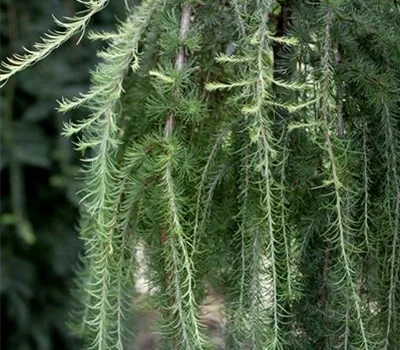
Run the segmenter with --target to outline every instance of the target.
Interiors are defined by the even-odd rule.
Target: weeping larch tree
[[[201,322],[199,307],[205,297],[207,283],[219,283],[225,299],[225,341],[227,349],[371,349],[400,350],[400,31],[400,5],[390,0],[281,0],[145,0],[133,3],[120,1],[126,8],[126,17],[113,32],[87,32],[90,39],[104,41],[97,66],[91,71],[91,88],[77,97],[60,99],[59,108],[62,113],[82,107],[82,120],[65,123],[64,135],[72,137],[82,157],[82,177],[80,234],[85,246],[77,281],[77,308],[72,329],[85,340],[88,349],[126,349],[125,340],[130,336],[129,315],[132,311],[137,246],[143,245],[152,305],[160,311],[159,349],[212,349]],[[40,42],[3,62],[1,76],[3,85],[15,74],[40,61],[73,36],[86,34],[91,18],[106,7],[108,0],[79,0],[84,9],[74,16],[55,21],[58,28],[45,34]]]

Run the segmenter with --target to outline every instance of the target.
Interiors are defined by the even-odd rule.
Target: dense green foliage
[[[196,1],[144,0],[134,7],[126,3],[127,17],[113,32],[90,32],[88,37],[108,43],[97,53],[101,61],[91,72],[91,88],[75,97],[62,99],[58,109],[64,113],[82,107],[89,111],[87,118],[65,124],[64,134],[74,139],[77,150],[83,153],[80,233],[86,247],[77,285],[78,307],[73,328],[92,349],[122,349],[129,332],[126,321],[132,307],[137,245],[144,244],[153,305],[161,311],[160,332],[162,349],[205,349],[211,347],[199,319],[199,306],[204,297],[206,283],[217,283],[225,295],[227,349],[397,349],[399,345],[400,290],[399,281],[400,255],[400,130],[398,93],[400,85],[400,7],[394,1],[350,0],[279,2],[267,0]],[[82,33],[91,17],[108,3],[103,0],[86,0],[86,10],[57,24],[62,28],[44,36],[43,42],[3,63],[2,81],[40,60],[73,35]]]

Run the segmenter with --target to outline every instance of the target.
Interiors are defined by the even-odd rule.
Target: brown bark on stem
[[[177,54],[175,62],[175,67],[177,71],[180,71],[183,67],[185,63],[185,54],[183,44],[185,38],[190,27],[191,7],[188,5],[184,5],[182,12],[180,26],[180,47]],[[175,120],[174,115],[170,114],[166,122],[164,131],[164,135],[167,139],[172,133],[175,125]]]

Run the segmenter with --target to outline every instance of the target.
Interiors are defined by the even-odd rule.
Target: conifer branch
[[[394,191],[394,204],[388,203],[388,209],[391,214],[393,212],[391,229],[392,239],[390,258],[390,280],[388,298],[388,318],[385,338],[384,341],[384,350],[390,349],[391,332],[395,331],[392,324],[396,317],[395,294],[398,281],[398,271],[400,263],[400,246],[399,241],[400,219],[400,175],[398,171],[398,157],[395,156],[400,152],[396,135],[394,135],[392,122],[388,106],[382,100],[383,108],[383,121],[385,130],[384,132],[386,140],[386,154],[385,154],[388,166],[387,172],[390,174],[387,181],[387,191],[386,200],[390,202],[391,191]]]
[[[207,203],[211,203],[210,194],[212,197],[212,193],[213,192],[209,193],[208,199],[204,202],[204,189],[207,183],[206,181],[212,164],[214,161],[217,154],[219,148],[226,134],[226,129],[219,133],[214,143],[211,151],[208,157],[202,173],[197,192],[196,209],[194,224],[193,235],[193,247],[192,256],[196,252],[198,236],[204,232],[205,227],[204,227],[208,209]],[[202,206],[202,200],[204,203],[203,210],[201,223],[199,222],[201,214]],[[216,187],[216,182],[214,182],[214,186],[210,186],[210,190]]]
[[[286,203],[286,182],[286,170],[288,155],[287,143],[288,137],[285,138],[285,143],[283,146],[280,177],[280,186],[279,203],[280,207],[281,229],[283,238],[283,242],[285,254],[286,268],[287,276],[286,280],[289,298],[290,300],[294,295],[294,288],[293,283],[294,279],[292,275],[292,265],[291,261],[292,255],[292,251],[289,234],[288,215],[288,211]]]
[[[64,113],[82,106],[86,106],[90,108],[92,112],[91,117],[86,120],[68,126],[65,131],[66,135],[70,136],[83,130],[88,127],[98,119],[104,112],[107,107],[106,101],[112,102],[119,100],[123,92],[122,83],[125,76],[128,72],[129,66],[134,71],[138,70],[140,61],[138,49],[140,40],[149,23],[153,13],[162,0],[146,0],[129,16],[127,20],[118,27],[117,32],[112,38],[109,48],[101,52],[105,63],[100,63],[92,74],[92,84],[88,92],[75,97],[70,100],[64,99],[60,102],[58,110]],[[103,35],[102,40],[109,40],[110,35]],[[101,101],[100,105],[97,101]]]
[[[242,39],[246,37],[246,32],[245,23],[242,17],[242,11],[241,11],[237,0],[231,0],[232,5],[234,9],[235,13],[237,17],[238,25]]]
[[[267,130],[271,127],[272,123],[264,116],[266,112],[263,108],[263,104],[269,105],[267,89],[267,83],[273,83],[272,74],[266,73],[264,63],[265,47],[268,37],[267,22],[268,14],[271,4],[267,3],[266,9],[261,18],[259,32],[259,48],[257,56],[257,67],[258,73],[256,87],[256,101],[253,108],[258,131],[258,139],[257,144],[262,166],[262,174],[263,178],[260,183],[263,197],[262,200],[263,210],[265,217],[266,232],[268,236],[269,264],[272,272],[271,276],[272,302],[272,325],[273,335],[269,342],[268,349],[281,349],[283,338],[282,330],[280,326],[280,318],[283,308],[278,291],[278,287],[280,283],[278,273],[278,267],[280,263],[277,257],[279,237],[278,236],[278,222],[279,218],[274,212],[275,206],[279,205],[276,192],[277,185],[272,174],[273,165],[272,158],[275,152],[274,147],[276,142],[271,131]],[[285,228],[282,227],[284,235],[286,233]],[[290,275],[289,269],[286,275]],[[283,195],[283,191],[279,194]],[[283,197],[280,201],[284,201]]]
[[[369,174],[369,162],[368,157],[367,136],[368,129],[367,128],[367,124],[365,120],[363,120],[362,127],[362,137],[363,169],[363,188],[364,196],[363,200],[364,204],[363,219],[363,224],[364,234],[366,246],[368,253],[370,250],[370,237],[369,239],[370,233],[369,222],[370,218],[369,209],[369,187],[370,183]]]
[[[169,331],[175,347],[185,349],[202,349],[205,345],[205,341],[200,329],[198,314],[198,308],[194,293],[194,267],[190,252],[189,238],[185,232],[182,223],[183,219],[181,206],[176,198],[182,193],[177,189],[176,180],[173,174],[173,160],[174,154],[168,154],[165,163],[162,167],[163,171],[163,183],[164,199],[166,203],[166,220],[161,239],[164,246],[163,251],[167,253],[168,258],[165,267],[165,272],[167,284],[167,290],[170,296],[169,312],[172,317],[168,322]],[[178,73],[183,69],[186,59],[183,44],[189,30],[192,10],[190,5],[184,4],[182,9],[179,32],[180,45],[175,60],[175,69]],[[168,117],[164,129],[164,137],[168,146],[173,147],[173,133],[175,125],[175,116],[171,113]],[[173,93],[175,99],[180,94],[176,89]]]
[[[10,77],[45,58],[53,51],[76,34],[84,32],[91,18],[106,7],[108,0],[80,0],[87,8],[78,16],[70,17],[66,17],[64,22],[54,18],[55,23],[63,30],[48,31],[50,32],[45,33],[40,42],[34,44],[33,49],[24,48],[25,54],[16,54],[12,57],[7,59],[7,62],[2,62],[3,69],[0,72],[0,79],[1,85],[4,85]]]
[[[367,336],[362,316],[361,308],[355,285],[353,278],[353,269],[351,266],[347,248],[349,244],[347,241],[349,233],[349,228],[347,222],[349,221],[343,208],[343,199],[341,193],[344,186],[339,176],[337,165],[337,157],[334,152],[334,148],[330,132],[329,124],[330,96],[330,76],[331,72],[330,63],[330,59],[332,44],[331,32],[333,24],[333,12],[328,4],[325,20],[325,27],[322,66],[322,83],[321,110],[324,126],[324,133],[327,151],[329,157],[332,180],[331,180],[334,187],[335,204],[334,205],[337,217],[334,225],[335,225],[339,235],[338,241],[343,262],[345,274],[345,278],[350,288],[354,305],[356,310],[357,320],[362,336],[362,347],[367,350],[370,349],[370,343]],[[349,312],[346,309],[346,315]]]
[[[65,134],[69,136],[77,132],[83,131],[83,136],[77,146],[82,150],[90,148],[95,152],[92,157],[84,159],[85,165],[84,171],[87,186],[82,200],[88,214],[94,222],[93,233],[86,238],[87,259],[91,260],[90,283],[83,286],[91,301],[89,318],[86,322],[93,335],[90,348],[101,350],[110,349],[115,345],[121,347],[123,314],[123,286],[127,283],[122,281],[125,277],[122,270],[125,262],[131,260],[126,253],[126,234],[118,231],[119,215],[127,215],[121,209],[121,202],[126,179],[122,177],[116,158],[116,153],[121,142],[118,138],[118,102],[123,91],[122,84],[133,59],[133,67],[137,69],[138,49],[139,41],[157,5],[157,1],[144,1],[138,9],[118,30],[118,36],[102,56],[103,60],[92,75],[92,87],[90,92],[82,97],[71,101],[64,100],[61,104],[61,110],[66,111],[86,103],[93,114],[87,120],[79,123],[70,123],[65,130]],[[117,308],[112,307],[116,302]]]
[[[170,284],[168,287],[174,296],[171,308],[172,313],[176,315],[177,321],[175,333],[178,335],[176,339],[180,344],[181,349],[194,349],[201,348],[204,343],[203,337],[200,333],[198,315],[196,314],[197,308],[195,298],[193,293],[194,289],[194,271],[193,262],[190,258],[187,242],[188,238],[185,234],[182,225],[176,198],[175,185],[173,184],[172,169],[172,165],[168,163],[166,167],[165,177],[166,193],[168,200],[168,210],[170,214],[168,230],[168,234],[165,244],[170,250],[171,258]]]

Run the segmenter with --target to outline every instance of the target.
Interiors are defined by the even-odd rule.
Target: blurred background
[[[70,118],[84,117],[84,110],[64,116],[55,111],[56,100],[64,96],[71,96],[87,89],[89,81],[89,69],[95,66],[97,44],[84,39],[77,47],[78,38],[74,38],[52,54],[49,58],[17,76],[1,89],[1,150],[0,159],[1,181],[0,221],[1,239],[1,348],[12,350],[81,349],[79,342],[70,336],[66,324],[71,301],[70,289],[81,245],[75,229],[78,216],[76,192],[79,188],[78,177],[79,154],[74,151],[70,141],[61,136],[62,123]],[[1,22],[1,61],[14,52],[21,52],[22,45],[29,48],[47,28],[55,28],[52,14],[59,18],[79,10],[79,3],[74,0],[1,0],[0,18]],[[91,24],[90,29],[113,29],[116,18],[124,18],[124,1],[111,1],[106,10],[97,15]]]

